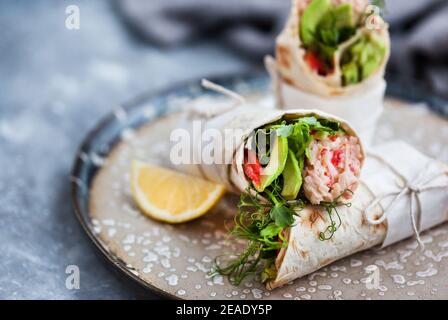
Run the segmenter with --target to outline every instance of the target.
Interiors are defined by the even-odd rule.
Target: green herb
[[[361,13],[362,17],[358,19],[351,3],[344,3],[337,5],[333,5],[329,0],[313,0],[306,8],[303,13],[300,22],[300,35],[304,48],[316,58],[317,58],[322,65],[318,67],[318,72],[325,75],[332,72],[334,68],[334,58],[341,45],[357,35],[357,29],[361,28],[366,18],[372,15],[382,15],[385,11],[386,4],[384,0],[371,0],[370,4],[374,6],[371,12]],[[376,44],[374,39],[370,37],[362,37],[368,40],[363,39],[360,46],[358,41],[352,45],[343,53],[342,57],[345,62],[340,63],[342,73],[341,78],[342,85],[346,86],[358,83],[362,81],[374,73],[380,67],[385,55],[385,44]],[[362,51],[357,53],[351,49],[357,45]],[[360,54],[368,59],[361,59]]]
[[[300,161],[305,157],[309,158],[308,147],[312,140],[313,140],[312,133],[314,133],[316,138],[324,138],[327,134],[332,135],[337,134],[340,130],[339,124],[335,122],[318,119],[314,117],[306,117],[298,120],[293,126],[293,133],[288,138],[290,148],[295,152],[296,158]]]
[[[284,228],[279,226],[275,223],[272,223],[270,224],[260,231],[260,235],[265,238],[272,238],[279,235],[280,233],[283,229]]]
[[[270,212],[270,216],[273,221],[274,221],[275,225],[279,227],[280,228],[285,228],[291,226],[294,222],[294,212],[286,206],[283,204],[279,204],[274,206]]]
[[[324,44],[331,47],[337,48],[338,45],[347,40],[354,35],[356,31],[354,21],[352,5],[348,3],[344,3],[334,7],[325,14],[319,23],[318,27],[318,31],[320,36],[319,40]]]
[[[302,16],[300,24],[300,35],[302,42],[306,45],[310,45],[314,43],[316,38],[318,24],[325,15],[331,8],[331,0],[313,0],[304,11]]]
[[[341,206],[351,207],[351,203],[344,203],[339,200],[346,192],[353,193],[350,189],[346,189],[342,194],[337,197],[334,201],[330,202],[321,202],[320,205],[324,207],[326,210],[330,220],[330,224],[324,231],[319,233],[319,239],[322,241],[330,240],[334,234],[339,228],[342,222],[337,208]],[[337,223],[333,218],[333,211],[337,217]]]
[[[277,251],[286,245],[286,239],[281,235],[284,229],[291,226],[293,222],[295,213],[292,209],[286,210],[280,209],[287,204],[281,197],[280,199],[273,189],[270,196],[278,203],[274,206],[271,202],[267,202],[251,194],[254,189],[249,189],[246,194],[242,194],[238,208],[238,213],[235,219],[235,225],[231,231],[231,235],[238,239],[243,239],[249,241],[244,251],[237,255],[230,255],[230,261],[223,267],[222,267],[225,256],[218,257],[215,261],[213,272],[228,276],[230,282],[235,285],[239,285],[246,277],[252,274],[263,272],[259,269],[261,260],[274,259]],[[292,207],[303,207],[302,203],[297,201]],[[271,217],[275,216],[276,220]],[[287,225],[288,222],[292,223]]]
[[[286,231],[294,225],[295,218],[308,202],[303,193],[299,192],[296,199],[286,200],[282,195],[284,180],[281,174],[261,192],[257,192],[252,185],[245,193],[241,195],[237,214],[234,220],[234,226],[230,233],[231,237],[248,241],[242,253],[221,256],[216,258],[213,272],[228,276],[230,282],[235,285],[239,285],[248,275],[259,274],[264,282],[275,277],[276,272],[274,262],[279,250],[287,246]],[[281,121],[257,130],[254,142],[259,152],[257,137],[265,138],[275,131],[276,135],[288,139],[289,150],[295,154],[301,173],[305,162],[305,158],[309,156],[307,150],[312,140],[321,138],[327,135],[332,135],[342,132],[338,123],[313,117],[304,117],[293,122]],[[332,203],[322,203],[331,213],[339,204],[339,198]],[[332,227],[329,231],[334,232],[338,229],[332,219]],[[257,157],[264,156],[258,152]],[[270,139],[265,139],[266,143]]]
[[[335,53],[338,49],[338,46],[350,38],[356,33],[356,29],[353,8],[350,3],[345,3],[338,5],[332,5],[330,1],[326,0],[313,0],[304,11],[300,23],[300,37],[306,49],[314,53],[324,64],[326,70],[331,71],[333,68],[333,58]]]
[[[219,257],[215,259],[215,263],[212,270],[212,274],[219,274],[228,276],[229,282],[237,286],[248,276],[255,273],[258,265],[262,257],[259,254],[260,246],[257,242],[251,241],[248,245],[246,249],[242,254],[238,255],[236,259],[230,262],[227,266],[223,267],[220,266]],[[257,257],[254,260],[253,257]]]

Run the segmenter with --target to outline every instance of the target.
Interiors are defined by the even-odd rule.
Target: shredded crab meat
[[[328,202],[332,202],[341,195],[346,199],[351,199],[351,193],[346,190],[355,191],[358,186],[362,155],[360,146],[357,138],[346,135],[338,135],[325,138],[322,140],[313,140],[310,144],[308,149],[310,157],[306,162],[303,173],[304,179],[303,187],[306,196],[312,204],[318,204],[323,201]]]

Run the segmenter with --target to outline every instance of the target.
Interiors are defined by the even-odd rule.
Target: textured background
[[[53,299],[110,298],[147,298],[151,296],[114,272],[96,252],[73,215],[69,191],[69,172],[78,146],[85,135],[101,117],[114,109],[119,102],[124,102],[145,91],[161,88],[178,81],[197,78],[209,74],[234,73],[248,69],[248,63],[213,42],[199,43],[169,51],[154,48],[141,43],[124,28],[115,14],[111,3],[106,1],[15,1],[1,0],[0,5],[0,242],[0,298]],[[81,12],[81,28],[77,32],[65,29],[65,7],[70,4],[78,4]],[[65,286],[65,267],[72,264],[78,265],[81,272],[81,289],[69,291]]]
[[[283,27],[290,8],[291,0],[228,0],[224,1],[196,0],[153,0],[149,1],[133,0],[115,0],[118,14],[129,29],[141,39],[149,43],[174,48],[199,39],[216,39],[224,45],[247,57],[254,62],[261,61],[264,55],[272,52],[275,43],[274,39]],[[448,2],[444,0],[411,1],[407,0],[369,0],[382,6],[381,11],[389,24],[392,40],[392,53],[388,68],[388,73],[408,82],[418,81],[440,94],[448,96]]]

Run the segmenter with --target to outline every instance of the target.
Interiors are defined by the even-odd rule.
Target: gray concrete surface
[[[52,1],[48,0],[30,1],[1,0],[0,5],[0,231],[0,299],[121,299],[154,298],[154,295],[138,287],[113,270],[96,251],[79,225],[72,212],[69,190],[69,173],[76,150],[87,132],[102,117],[118,105],[145,91],[159,89],[176,82],[212,74],[224,74],[248,70],[249,63],[214,42],[197,43],[185,48],[168,51],[151,47],[135,38],[123,27],[110,1]],[[66,5],[77,4],[80,9],[80,30],[65,29]],[[65,285],[67,265],[77,265],[80,269],[80,290],[68,290]]]

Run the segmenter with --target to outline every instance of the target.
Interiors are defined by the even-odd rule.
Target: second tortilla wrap
[[[302,47],[302,41],[299,33],[301,16],[304,9],[308,6],[310,1],[306,0],[293,0],[290,16],[283,31],[278,37],[276,41],[276,49],[277,67],[282,81],[286,84],[297,89],[320,96],[329,97],[334,97],[351,95],[357,92],[362,92],[383,80],[384,72],[390,53],[390,39],[387,25],[377,30],[371,30],[365,26],[358,29],[356,35],[351,38],[346,42],[341,44],[334,57],[334,71],[326,76],[322,76],[312,70],[305,61],[306,50]],[[367,78],[357,84],[342,86],[341,77],[341,70],[339,62],[345,49],[353,44],[361,35],[375,33],[385,44],[386,52],[378,69]],[[362,0],[332,0],[333,4],[347,3],[351,3],[357,15],[362,15],[365,11],[369,1]]]
[[[292,120],[300,118],[313,116],[320,118],[338,122],[343,130],[351,136],[358,137],[356,132],[349,123],[344,120],[318,110],[305,110],[301,109],[289,110],[263,109],[258,106],[242,105],[215,116],[204,117],[199,113],[194,113],[179,124],[190,136],[198,136],[197,142],[192,145],[192,152],[198,163],[194,164],[182,164],[174,166],[178,170],[201,177],[207,180],[222,184],[231,192],[239,194],[246,192],[250,184],[243,170],[243,166],[245,143],[250,134],[256,129],[279,120]],[[211,164],[201,161],[204,149],[211,147],[214,158]],[[209,129],[216,133],[204,140],[202,134]],[[358,138],[361,154],[361,166],[365,156],[361,141]],[[202,132],[195,132],[194,125],[200,124]],[[228,140],[229,132],[234,135]],[[226,137],[224,144],[221,137]]]

